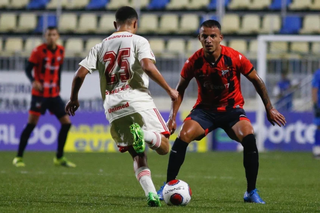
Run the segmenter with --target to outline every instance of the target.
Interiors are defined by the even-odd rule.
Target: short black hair
[[[57,27],[55,26],[50,26],[45,29],[47,30],[57,30],[58,31]]]
[[[201,25],[200,28],[203,27],[213,28],[216,27],[221,31],[221,26],[219,22],[215,20],[208,20],[204,21]]]
[[[127,6],[122,6],[124,7],[121,7],[117,10],[115,16],[117,24],[118,23],[122,24],[128,22],[126,21],[131,21],[133,19],[138,19],[138,15],[135,9],[131,7]]]

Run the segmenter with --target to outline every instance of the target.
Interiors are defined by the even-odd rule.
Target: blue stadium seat
[[[27,9],[45,9],[47,4],[48,4],[50,0],[31,0],[27,7]]]
[[[284,18],[283,17],[282,24],[282,30],[281,28],[280,33],[285,34],[294,34],[298,33],[302,26],[302,21],[300,17],[296,16],[288,16]]]
[[[217,0],[211,0],[210,4],[208,5],[208,9],[216,9],[218,5],[217,4]],[[230,0],[225,0],[225,5],[223,6],[227,7],[228,3],[229,5]]]
[[[47,19],[47,27],[57,26],[57,20],[55,15],[51,15],[45,16],[43,15],[38,18],[38,22],[37,26],[35,30],[35,32],[40,33],[44,32],[43,31],[43,29],[44,25],[43,27],[45,20],[46,17]]]
[[[281,10],[282,6],[282,0],[273,0],[273,1],[269,7],[271,10]],[[286,0],[286,7],[288,7],[288,6],[291,2],[293,0]]]
[[[90,9],[88,10],[93,9],[93,10],[96,9],[104,9],[106,4],[110,1],[108,0],[91,0],[87,6],[86,5],[86,9]]]
[[[148,8],[149,9],[164,9],[167,4],[168,4],[170,0],[152,0],[149,5]]]

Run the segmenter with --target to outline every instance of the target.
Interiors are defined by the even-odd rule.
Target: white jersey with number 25
[[[148,40],[140,36],[127,32],[116,32],[102,41],[91,49],[87,57],[80,62],[79,65],[84,67],[91,73],[96,70],[99,70],[101,94],[104,101],[104,107],[107,119],[111,122],[116,119],[120,118],[133,113],[150,109],[156,108],[152,98],[148,89],[149,82],[149,78],[142,69],[140,61],[145,58],[152,59],[155,63],[155,58],[149,44]]]

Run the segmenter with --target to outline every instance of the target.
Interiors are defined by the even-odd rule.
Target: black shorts
[[[51,98],[46,98],[32,95],[31,106],[29,112],[31,114],[40,115],[38,116],[45,114],[45,113],[47,109],[59,119],[60,118],[66,115],[65,108],[65,104],[61,98],[60,96],[55,97]]]
[[[246,114],[244,110],[239,108],[240,109],[232,109],[225,112],[213,112],[199,108],[194,108],[190,113],[185,120],[193,120],[199,123],[201,127],[205,130],[205,135],[217,128],[221,128],[227,131],[240,120],[246,120],[250,122],[250,121],[246,116]]]

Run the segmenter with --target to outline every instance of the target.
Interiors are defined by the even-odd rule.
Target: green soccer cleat
[[[133,147],[136,152],[139,153],[143,153],[145,150],[145,146],[144,135],[143,131],[139,125],[140,124],[134,123],[131,125],[130,126],[130,131],[132,134],[134,139],[133,143]]]
[[[54,165],[57,166],[63,166],[73,168],[77,167],[76,166],[75,164],[69,161],[64,157],[59,158],[55,157],[53,161],[54,161]]]
[[[13,165],[17,167],[25,167],[25,163],[23,162],[23,158],[21,157],[15,157],[13,160]]]
[[[150,192],[149,193],[147,197],[147,200],[148,206],[153,207],[160,207],[161,205],[161,203],[157,194]]]

